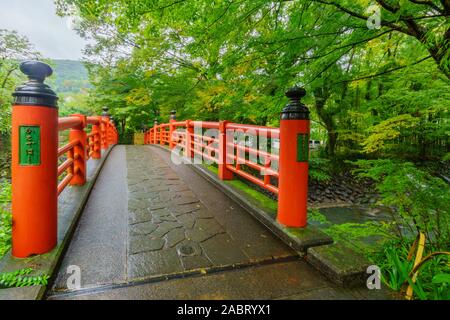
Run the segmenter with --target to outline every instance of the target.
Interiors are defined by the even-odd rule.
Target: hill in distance
[[[52,60],[51,63],[54,73],[48,80],[47,84],[51,86],[53,90],[57,93],[79,93],[90,87],[88,77],[88,72],[81,61],[67,60]]]

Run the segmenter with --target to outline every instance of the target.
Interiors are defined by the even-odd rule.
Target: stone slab
[[[307,252],[306,259],[308,262],[319,270],[330,280],[337,284],[347,287],[351,287],[364,286],[369,275],[366,273],[367,267],[371,265],[369,261],[361,255],[355,252],[343,244],[339,243],[335,243],[333,244],[317,247],[309,248]]]

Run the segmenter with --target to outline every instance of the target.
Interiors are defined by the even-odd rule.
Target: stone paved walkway
[[[111,153],[94,188],[52,288],[48,295],[48,299],[190,299],[213,298],[245,299],[308,298],[347,298],[356,299],[369,297],[364,290],[346,290],[338,288],[325,279],[314,269],[298,257],[296,253],[278,239],[244,210],[186,165],[177,166],[170,162],[169,153],[157,147],[139,146],[118,146]],[[80,266],[81,272],[81,289],[72,291],[67,289],[67,268],[72,265]]]
[[[233,232],[232,226],[225,224],[221,216],[232,214],[236,224],[256,223],[248,220],[248,214],[241,211],[232,211],[225,205],[220,212],[211,210],[204,205],[190,187],[155,152],[144,151],[139,147],[127,147],[127,163],[128,173],[127,177],[129,196],[128,206],[129,218],[129,247],[128,274],[130,278],[136,278],[175,272],[188,271],[193,269],[242,264],[295,255],[296,254],[279,241],[274,239],[263,227],[251,228],[245,232]]]

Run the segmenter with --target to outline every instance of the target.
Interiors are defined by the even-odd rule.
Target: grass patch
[[[11,195],[11,184],[6,180],[0,183],[0,258],[6,254],[9,250],[11,246],[11,237],[12,219],[10,207]]]
[[[249,197],[259,204],[265,209],[268,209],[270,213],[277,211],[277,202],[260,192],[254,189],[243,182],[239,180],[235,179],[236,180],[231,180],[223,181],[227,184],[245,193]],[[204,167],[218,176],[218,168],[212,165],[205,165]]]
[[[335,242],[340,242],[344,243],[359,253],[364,255],[369,258],[382,246],[384,242],[393,238],[394,236],[392,223],[379,221],[369,221],[357,223],[351,222],[336,224],[330,222],[325,215],[321,213],[319,209],[308,209],[308,220],[314,225],[315,225],[325,233],[334,239]]]

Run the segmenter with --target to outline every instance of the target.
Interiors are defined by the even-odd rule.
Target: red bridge
[[[118,133],[105,108],[101,116],[72,115],[68,117],[58,117],[57,96],[43,81],[53,70],[41,62],[25,62],[20,69],[30,77],[28,82],[17,88],[13,107],[12,176],[13,245],[11,253],[0,262],[0,270],[7,271],[29,267],[37,274],[49,274],[50,284],[21,290],[12,289],[0,290],[0,298],[90,299],[95,298],[152,299],[211,299],[340,298],[362,299],[384,294],[361,289],[365,282],[365,270],[354,266],[337,275],[332,262],[323,258],[333,240],[307,224],[308,149],[309,145],[309,111],[300,100],[305,94],[304,89],[294,88],[285,94],[292,100],[281,113],[280,129],[226,122],[179,121],[172,112],[169,123],[156,124],[144,134],[144,146],[118,146]],[[239,183],[251,184],[278,200],[270,207],[239,187]],[[60,146],[58,142],[59,133],[68,130],[68,143]]]

